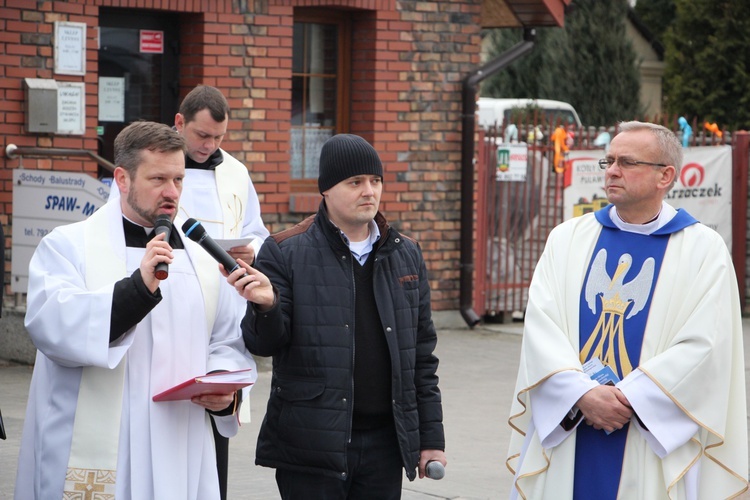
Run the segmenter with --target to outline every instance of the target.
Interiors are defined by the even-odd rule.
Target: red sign
[[[155,53],[160,54],[164,52],[164,31],[146,30],[140,30],[140,53]]]

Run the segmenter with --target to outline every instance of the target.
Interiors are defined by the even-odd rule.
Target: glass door
[[[146,11],[124,9],[102,8],[100,12],[100,35],[98,68],[99,86],[99,111],[97,132],[99,139],[99,154],[110,161],[114,161],[113,143],[116,136],[128,124],[143,119],[172,125],[178,105],[178,19],[176,15]],[[109,173],[100,169],[100,177],[112,177]]]

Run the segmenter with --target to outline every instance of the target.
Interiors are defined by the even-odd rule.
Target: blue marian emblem
[[[651,256],[645,260],[638,275],[627,283],[623,282],[632,264],[632,256],[627,253],[621,255],[613,277],[609,276],[606,269],[607,251],[602,247],[595,257],[585,289],[585,299],[592,314],[596,314],[597,297],[599,297],[601,305],[599,318],[580,354],[581,363],[593,357],[598,357],[605,365],[614,367],[619,365],[623,378],[633,370],[625,345],[624,321],[638,314],[647,304],[654,277],[655,261]]]

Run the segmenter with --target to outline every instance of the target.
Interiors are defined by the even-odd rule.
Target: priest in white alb
[[[177,218],[180,225],[186,220],[192,218],[199,221],[208,234],[223,246],[233,258],[252,263],[269,231],[265,228],[261,215],[259,199],[247,167],[237,159],[220,147],[228,131],[230,108],[228,102],[219,89],[206,85],[198,85],[185,96],[175,117],[174,128],[186,140],[185,175]],[[222,490],[222,499],[226,499],[229,447],[229,441],[217,431],[214,435],[217,448],[218,471]],[[240,422],[250,422],[249,386],[243,393],[244,404],[240,416]],[[238,327],[246,312],[246,301],[237,293],[236,319]],[[112,189],[110,197],[120,197],[116,183]]]
[[[56,228],[41,241],[30,263],[26,325],[37,351],[21,445],[15,493],[15,500],[73,498],[83,493],[118,499],[217,500],[219,491],[211,418],[226,437],[238,432],[237,410],[241,400],[239,393],[202,395],[186,401],[154,402],[151,397],[190,378],[212,372],[248,368],[252,364],[235,321],[235,292],[223,279],[213,258],[173,226],[168,238],[152,230],[159,214],[175,218],[185,171],[185,140],[168,126],[138,121],[125,128],[115,140],[115,180],[122,196],[111,200],[85,221]],[[159,280],[154,270],[159,263],[168,263],[168,278]]]

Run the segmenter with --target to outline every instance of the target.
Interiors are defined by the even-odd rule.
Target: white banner
[[[605,154],[602,150],[581,150],[577,151],[569,151],[565,172],[565,181],[563,195],[563,219],[567,220],[599,209],[608,204],[604,187],[604,172],[597,163]]]
[[[13,215],[12,238],[11,289],[12,293],[26,293],[28,281],[28,265],[40,239],[57,226],[85,219],[104,204],[109,197],[110,187],[87,174],[78,173],[36,170],[17,169],[13,170]]]
[[[677,208],[684,208],[699,221],[717,231],[722,236],[731,252],[732,237],[732,148],[729,144],[722,146],[713,146],[685,148],[683,165],[679,178],[666,197],[668,203]]]
[[[720,233],[731,252],[732,236],[732,149],[730,145],[685,148],[683,164],[679,178],[666,197],[667,203],[677,208],[683,208],[702,223]],[[601,208],[607,205],[606,195],[604,191],[604,171],[599,168],[597,161],[606,155],[602,150],[580,150],[569,152],[568,163],[566,164],[563,215],[566,220]]]

